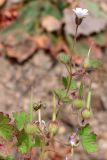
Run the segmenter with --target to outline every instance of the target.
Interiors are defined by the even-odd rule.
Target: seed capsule
[[[83,119],[89,119],[91,117],[91,113],[90,110],[86,109],[83,111],[82,110],[82,115]]]
[[[48,132],[53,135],[55,135],[58,131],[58,122],[56,121],[51,121],[48,126]]]
[[[76,109],[81,109],[84,105],[84,101],[80,99],[75,99],[73,102],[74,107],[78,108]]]

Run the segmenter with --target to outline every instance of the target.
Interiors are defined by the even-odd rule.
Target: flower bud
[[[80,99],[75,99],[73,102],[74,107],[78,109],[81,109],[84,105],[84,101]]]
[[[56,121],[51,121],[48,126],[48,130],[50,134],[55,135],[58,131],[58,122]]]
[[[89,119],[91,116],[91,111],[88,109],[86,109],[82,111],[82,115],[83,119]]]
[[[76,15],[75,21],[76,25],[80,25],[82,22],[83,18],[78,18]]]

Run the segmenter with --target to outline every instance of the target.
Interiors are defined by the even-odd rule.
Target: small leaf
[[[15,159],[11,156],[8,156],[4,159],[7,160],[13,160]]]
[[[62,80],[65,87],[67,88],[68,84],[68,77],[62,77]]]
[[[69,84],[70,86],[70,90],[73,90],[77,89],[77,85],[76,81],[72,79],[71,82],[71,84],[68,83],[70,83],[69,80],[70,82],[70,77],[63,77],[62,80],[65,87],[68,88]]]
[[[81,127],[79,130],[79,134],[81,142],[84,148],[88,153],[95,152],[96,152],[98,148],[97,149],[96,138],[96,134],[92,132],[91,127],[90,128],[89,124],[85,124],[87,125]]]
[[[67,96],[66,91],[63,89],[56,89],[55,92],[56,95],[61,99]]]
[[[51,3],[50,2],[50,1],[46,2],[45,2],[43,6],[42,13],[43,17],[44,16],[50,15],[60,20],[61,18],[62,20],[62,14],[61,13],[56,6]]]
[[[90,64],[90,68],[91,66],[94,70],[95,69],[101,66],[101,61],[97,59],[90,59],[89,64]]]
[[[38,136],[36,136],[35,139],[35,145],[33,146],[38,147],[40,147],[44,145],[44,142],[42,137]]]
[[[66,64],[70,61],[70,57],[64,53],[60,53],[58,56],[58,60],[62,63]]]
[[[75,80],[73,80],[71,81],[70,90],[74,90],[77,89],[77,84]]]
[[[19,151],[23,154],[27,153],[31,148],[32,147],[33,147],[35,143],[31,136],[29,136],[23,129],[19,134],[17,138],[18,142],[18,147]]]
[[[10,121],[9,117],[5,115],[2,113],[0,113],[0,137],[4,138],[5,139],[11,139],[12,137],[13,131],[13,127],[10,123]]]
[[[92,37],[97,45],[101,46],[101,47],[105,46],[107,42],[106,39],[106,32],[101,32],[99,33],[92,36]]]
[[[71,103],[72,101],[68,96],[66,97],[65,97],[61,100],[65,103]]]
[[[65,103],[69,103],[73,101],[68,97],[68,96],[65,90],[63,89],[58,89],[54,91],[57,97]]]
[[[83,95],[84,87],[83,82],[80,83],[79,94],[80,99]]]
[[[21,131],[23,129],[26,122],[28,118],[27,114],[24,112],[17,113],[17,112],[13,114],[13,116],[15,119],[16,125],[19,131],[20,130]]]
[[[11,156],[4,157],[0,156],[0,160],[13,160],[15,159]]]
[[[85,56],[88,52],[89,48],[87,44],[83,42],[78,42],[76,45],[76,53],[82,56]]]

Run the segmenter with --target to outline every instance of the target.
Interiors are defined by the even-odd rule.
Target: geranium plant
[[[76,67],[73,61],[71,56],[64,53],[58,54],[58,61],[64,65],[67,71],[67,75],[62,78],[63,85],[62,88],[56,89],[53,92],[53,107],[52,120],[47,123],[41,119],[41,108],[46,106],[40,101],[39,103],[33,103],[31,95],[30,109],[30,113],[28,115],[25,111],[13,113],[13,117],[11,120],[8,115],[3,114],[5,113],[0,113],[0,140],[1,138],[0,147],[0,154],[3,149],[6,149],[5,142],[13,142],[13,148],[15,149],[16,153],[20,155],[19,159],[30,160],[33,158],[32,149],[34,148],[38,154],[35,154],[36,158],[41,160],[45,159],[49,155],[44,153],[50,152],[50,146],[56,141],[57,141],[55,137],[57,134],[60,126],[58,122],[58,118],[60,111],[60,109],[64,106],[70,105],[72,109],[72,114],[76,114],[78,120],[78,125],[74,131],[72,131],[71,135],[68,140],[64,145],[70,148],[69,152],[65,155],[65,160],[69,159],[68,158],[68,154],[72,157],[74,153],[75,147],[79,147],[80,143],[81,143],[85,151],[89,153],[97,151],[96,136],[97,135],[93,132],[88,120],[91,118],[92,112],[91,107],[92,89],[91,85],[92,83],[90,79],[89,86],[85,85],[84,79],[87,75],[91,66],[92,69],[92,62],[90,58],[90,53],[91,49],[90,48],[86,57],[80,67]],[[75,49],[77,34],[78,29],[84,19],[88,14],[88,10],[80,8],[73,9],[76,16],[75,18],[76,30],[74,40],[73,49]],[[1,159],[11,160],[16,158],[14,156],[2,155],[1,153]],[[35,122],[33,118],[33,112],[38,112],[38,121]]]

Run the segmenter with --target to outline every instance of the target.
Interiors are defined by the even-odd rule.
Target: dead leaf
[[[96,17],[91,14],[88,16],[86,17],[88,18],[84,18],[83,21],[78,30],[78,36],[82,35],[87,36],[93,33],[97,33],[105,29],[106,28],[107,22],[104,18]],[[75,27],[76,29],[75,22],[75,16],[72,11],[72,9],[68,8],[64,10],[64,15],[65,31],[68,35],[69,34],[75,35]]]
[[[3,43],[6,55],[10,57],[10,58],[14,58],[15,59],[20,63],[21,63],[26,60],[31,56],[32,56],[35,51],[37,48],[36,44],[35,43],[35,42],[32,37],[27,34],[23,34],[23,36],[20,32],[18,33],[19,32],[15,33],[14,34],[7,37],[6,40],[4,38]],[[19,38],[18,36],[19,33]]]
[[[50,52],[55,58],[57,56],[59,52],[63,51],[68,54],[70,55],[71,53],[67,45],[63,39],[60,39],[56,44],[52,44],[50,47]]]
[[[49,49],[49,48],[51,44],[51,42],[48,36],[44,34],[43,35],[39,35],[34,37],[33,38],[38,49],[40,48],[41,49]]]
[[[57,31],[61,29],[61,22],[59,20],[52,16],[47,16],[43,18],[41,22],[42,27],[47,31],[50,32]]]
[[[102,9],[106,12],[107,12],[107,2],[101,1],[100,5]]]
[[[1,7],[5,4],[6,0],[0,0],[0,7]]]

